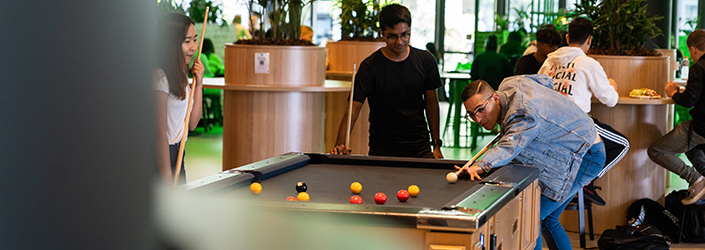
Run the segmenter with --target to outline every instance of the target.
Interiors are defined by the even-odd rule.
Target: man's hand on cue
[[[351,153],[352,149],[346,147],[345,145],[341,144],[342,145],[338,145],[333,148],[330,153],[333,154],[340,154],[347,155]]]
[[[469,175],[470,176],[470,180],[482,180],[482,178],[480,176],[480,174],[484,173],[484,169],[483,171],[480,167],[473,165],[464,170],[463,172],[467,172]],[[456,169],[460,169],[460,167],[456,166],[455,167]]]

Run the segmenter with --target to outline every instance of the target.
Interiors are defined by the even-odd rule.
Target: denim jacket
[[[502,134],[497,146],[487,151],[485,156],[474,164],[484,169],[488,169],[505,165],[512,161],[540,168],[539,184],[542,189],[542,194],[553,200],[564,201],[580,167],[583,157],[588,151],[596,139],[597,133],[592,119],[570,100],[552,89],[553,85],[552,79],[545,75],[523,75],[507,78],[502,82],[497,92],[499,96],[501,108],[499,120]]]

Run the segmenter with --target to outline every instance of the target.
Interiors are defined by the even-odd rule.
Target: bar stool
[[[583,211],[587,209],[589,232],[590,240],[594,240],[593,222],[592,209],[592,204],[589,200],[585,200],[584,195],[582,187],[577,194],[566,207],[565,210],[577,210],[579,215],[579,224],[580,244],[580,248],[586,248],[585,229],[585,216]]]

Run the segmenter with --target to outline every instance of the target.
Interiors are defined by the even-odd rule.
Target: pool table
[[[187,183],[184,187],[186,193],[209,195],[226,199],[233,204],[241,204],[266,214],[270,211],[286,212],[287,216],[272,215],[276,223],[290,224],[299,223],[296,219],[308,217],[330,222],[324,218],[332,216],[348,218],[343,220],[335,219],[335,223],[352,224],[359,230],[377,235],[393,235],[403,243],[405,249],[532,249],[538,236],[540,190],[538,186],[539,170],[535,167],[510,164],[494,170],[479,181],[464,179],[452,184],[447,182],[445,176],[455,165],[462,166],[466,161],[409,158],[319,154],[289,153],[224,171],[218,174]],[[296,182],[303,182],[307,184],[310,201],[285,201],[288,196],[297,196]],[[411,185],[417,185],[420,189],[418,196],[409,198],[405,203],[396,199],[397,190],[406,189]],[[352,182],[362,183],[362,204],[350,204]],[[249,185],[256,180],[262,185],[262,192],[257,195],[250,193]],[[384,205],[374,203],[374,195],[379,192],[385,193],[388,199]],[[310,236],[313,241],[324,239]],[[316,227],[315,223],[308,223],[309,227]]]

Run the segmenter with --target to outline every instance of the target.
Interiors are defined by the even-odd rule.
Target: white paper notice
[[[269,53],[255,53],[255,73],[258,74],[268,74],[269,72]]]

